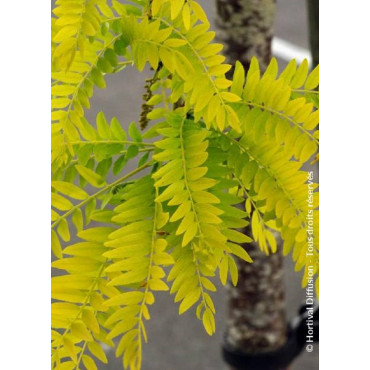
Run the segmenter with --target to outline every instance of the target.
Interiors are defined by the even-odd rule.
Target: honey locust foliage
[[[237,62],[231,81],[224,76],[231,68],[220,53],[222,45],[212,42],[215,35],[209,28],[208,20],[199,4],[191,0],[134,0],[123,3],[113,0],[111,6],[104,0],[56,0],[52,22],[52,219],[51,230],[54,276],[52,280],[52,367],[58,369],[97,368],[96,361],[107,362],[102,344],[116,348],[116,356],[123,356],[123,368],[140,369],[143,343],[147,340],[145,325],[157,291],[169,291],[179,305],[180,315],[193,307],[209,335],[215,332],[215,309],[212,299],[215,275],[225,286],[228,275],[235,286],[238,278],[235,256],[252,263],[244,244],[253,241],[239,231],[250,224],[254,238],[266,254],[276,252],[275,231],[279,232],[284,242],[284,254],[292,253],[297,271],[303,269],[302,285],[307,284],[308,265],[318,274],[318,257],[317,184],[310,184],[310,195],[313,200],[313,221],[307,219],[308,176],[302,169],[318,152],[318,67],[309,74],[307,60],[297,66],[293,59],[279,76],[276,60],[272,60],[265,73],[261,76],[256,58],[246,74],[241,64]],[[84,117],[84,109],[89,108],[95,87],[105,88],[105,76],[131,66],[142,71],[146,65],[154,69],[154,77],[148,80],[141,125],[151,124],[143,134],[133,122],[126,132],[115,117],[109,123],[101,111],[93,126]],[[309,254],[306,230],[310,226],[314,231],[314,241]],[[125,170],[128,162],[135,170]]]

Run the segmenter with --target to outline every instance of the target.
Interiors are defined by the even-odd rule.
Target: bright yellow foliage
[[[238,279],[235,257],[252,262],[245,245],[253,240],[237,230],[250,225],[254,239],[267,254],[276,252],[277,246],[273,232],[278,230],[284,242],[284,253],[292,252],[298,270],[304,269],[303,286],[307,281],[308,266],[314,266],[314,273],[318,275],[318,199],[317,184],[311,182],[303,168],[318,154],[318,67],[309,74],[306,60],[297,68],[294,59],[279,76],[275,58],[262,76],[255,58],[246,74],[240,63],[236,63],[232,80],[225,76],[232,66],[224,63],[225,58],[221,55],[222,45],[212,42],[214,36],[203,10],[195,1],[173,0],[134,1],[126,4],[113,0],[111,7],[105,0],[57,0],[52,21],[52,226],[53,268],[63,272],[52,277],[52,369],[98,368],[96,361],[107,362],[102,345],[114,346],[113,338],[119,337],[116,354],[123,357],[123,368],[140,369],[143,343],[147,340],[145,321],[150,319],[150,306],[154,304],[156,291],[169,291],[179,305],[179,315],[195,306],[195,312],[209,336],[215,332],[215,309],[211,295],[216,289],[213,281],[217,274],[224,286],[229,276],[235,286]],[[84,117],[84,109],[89,107],[95,87],[106,88],[105,76],[134,65],[140,72],[149,65],[156,73],[148,88],[150,92],[144,119],[155,122],[143,135],[133,122],[126,133],[115,117],[109,123],[102,112],[98,114],[95,129]],[[130,172],[124,170],[130,159],[138,159],[137,168]],[[313,244],[309,247],[306,239],[309,225],[313,230]],[[307,196],[311,196],[312,222],[306,218],[310,207]],[[80,240],[71,243],[74,235]]]

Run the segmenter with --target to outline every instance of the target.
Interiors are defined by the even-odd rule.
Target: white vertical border
[[[320,370],[330,369],[341,370],[369,368],[369,324],[370,244],[369,240],[370,224],[369,205],[370,189],[370,119],[369,114],[370,104],[369,39],[370,35],[369,4],[362,1],[320,1],[320,80],[321,104],[320,119],[321,139],[320,162],[320,225],[321,229],[320,280]]]
[[[49,220],[50,188],[50,130],[49,126],[50,84],[50,3],[46,1],[21,1],[4,1],[1,6],[2,19],[0,23],[1,45],[0,70],[1,107],[0,150],[1,171],[0,230],[1,250],[0,254],[1,302],[1,330],[2,334],[0,364],[0,369],[38,369],[42,370],[50,368],[50,241]]]

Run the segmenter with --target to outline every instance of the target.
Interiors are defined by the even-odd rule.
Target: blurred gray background
[[[179,317],[178,312],[178,305],[173,303],[173,297],[165,292],[158,292],[155,305],[151,306],[151,319],[147,325],[147,329],[149,340],[143,349],[143,370],[222,370],[227,368],[221,357],[221,340],[225,326],[226,312],[226,290],[220,285],[218,292],[213,295],[216,308],[216,334],[210,338],[205,332],[201,322],[196,319],[195,313],[191,310]],[[96,115],[100,110],[104,111],[108,120],[115,116],[125,125],[133,121],[137,122],[142,101],[141,97],[144,92],[143,86],[146,77],[150,76],[149,71],[139,74],[134,68],[128,68],[118,74],[107,76],[107,88],[103,90],[97,89],[91,102],[92,108],[86,112],[87,118],[90,122],[95,122]],[[285,40],[303,48],[309,48],[308,33],[307,9],[305,0],[277,0],[277,10],[275,26],[275,35],[280,39]],[[300,286],[301,275],[294,272],[293,265],[290,257],[286,258],[285,274],[288,318],[295,316],[298,308],[305,299],[305,293]],[[319,368],[318,359],[318,344],[312,353],[303,352],[292,366],[290,370],[314,370]],[[115,358],[114,352],[108,349],[109,365],[99,365],[99,369],[105,370],[110,369],[115,370],[122,369],[122,360]],[[214,30],[215,6],[214,0],[199,0],[204,8]],[[284,67],[286,63],[279,58],[279,66]]]

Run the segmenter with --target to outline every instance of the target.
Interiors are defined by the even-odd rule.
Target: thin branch
[[[114,143],[121,144],[127,144],[132,145],[143,146],[154,147],[154,145],[150,143],[138,142],[133,141],[115,140],[101,140],[87,141],[78,140],[74,141],[71,141],[70,144],[75,145],[79,145],[98,144],[102,143],[109,144],[116,144]]]
[[[319,91],[315,90],[311,90],[299,89],[292,89],[293,92],[303,93],[318,94],[319,94]]]
[[[138,149],[139,153],[144,153],[153,151],[156,148],[152,147],[154,148],[150,148]],[[74,159],[70,161],[69,164],[70,165],[78,163],[78,159]],[[116,154],[117,155],[122,155],[127,153],[127,150],[123,150]],[[89,160],[91,158],[95,158],[95,154],[93,153],[89,156]]]
[[[51,226],[52,229],[56,226],[64,219],[74,212],[75,210],[80,208],[91,200],[96,198],[100,195],[104,193],[127,179],[140,172],[144,169],[153,165],[155,161],[151,161],[143,165],[132,171],[126,175],[110,184],[109,184],[87,198],[78,204],[74,206],[68,211],[61,216],[56,220],[54,222]]]

